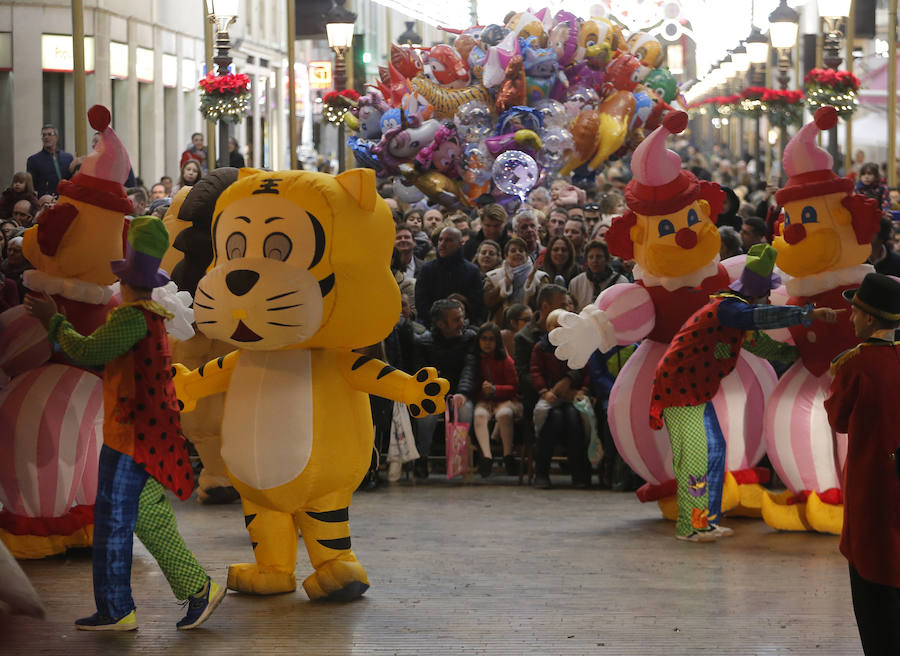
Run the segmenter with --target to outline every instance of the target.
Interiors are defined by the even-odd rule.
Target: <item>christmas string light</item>
[[[240,122],[247,115],[252,96],[249,91],[250,79],[247,75],[229,73],[225,75],[216,75],[211,72],[198,82],[202,90],[199,109],[202,115],[206,120],[215,122],[221,120],[235,124]]]

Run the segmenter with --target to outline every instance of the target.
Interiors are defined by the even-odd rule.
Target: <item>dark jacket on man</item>
[[[430,308],[436,300],[443,299],[454,293],[462,294],[467,300],[467,317],[472,324],[478,324],[483,314],[483,287],[479,269],[472,263],[464,260],[461,249],[456,254],[446,257],[439,257],[423,265],[416,280],[415,303],[418,315],[427,327],[431,326]]]
[[[71,176],[69,168],[74,158],[72,154],[60,150],[52,155],[46,150],[42,150],[27,158],[26,171],[32,175],[35,192],[38,197],[48,194],[57,194],[57,184],[63,179],[69,179]]]
[[[436,326],[415,337],[416,370],[428,366],[435,367],[441,377],[447,379],[450,385],[449,392],[463,394],[471,399],[473,395],[477,375],[478,363],[475,351],[477,340],[475,330],[466,327],[461,337],[446,339]]]

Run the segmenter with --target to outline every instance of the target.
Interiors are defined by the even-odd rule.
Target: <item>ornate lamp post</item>
[[[336,59],[334,77],[335,91],[343,91],[346,87],[347,79],[345,63],[345,54],[352,44],[356,14],[348,10],[344,6],[345,0],[335,0],[335,4],[326,15],[326,29],[329,46],[335,51]],[[339,170],[343,171],[345,167],[345,149],[343,120],[338,124],[338,156]]]
[[[818,0],[818,11],[823,20],[824,26],[823,53],[823,62],[826,67],[834,70],[838,69],[843,60],[840,54],[841,39],[844,37],[842,21],[849,16],[851,0]],[[833,158],[835,168],[839,167],[838,158],[837,126],[829,129],[829,151]]]
[[[422,37],[415,31],[416,21],[405,21],[406,30],[398,36],[397,40],[399,44],[414,46],[422,46]]]
[[[799,24],[799,14],[788,6],[786,0],[781,0],[779,5],[769,16],[771,46],[777,50],[778,56],[778,80],[781,90],[787,90],[790,79],[789,73],[791,66],[791,51],[796,42]],[[780,128],[779,143],[779,161],[781,161],[786,143],[786,125]]]
[[[233,60],[230,54],[231,44],[228,29],[237,19],[239,4],[239,0],[206,0],[209,21],[216,27],[215,44],[216,53],[213,60],[217,68],[217,75],[222,76],[228,74],[228,68]],[[218,166],[228,166],[230,159],[228,137],[228,124],[221,116],[218,122]]]
[[[751,66],[750,81],[753,86],[765,87],[766,74],[765,67],[768,59],[769,45],[768,39],[763,35],[759,28],[754,26],[746,41],[746,46]],[[756,163],[756,175],[761,177],[764,169],[760,150],[761,142],[761,118],[758,114],[755,120],[755,140],[754,155]]]

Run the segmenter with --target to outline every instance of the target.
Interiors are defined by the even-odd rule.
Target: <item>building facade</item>
[[[206,5],[200,0],[149,0],[138,4],[129,0],[85,0],[84,14],[87,106],[98,103],[110,107],[114,128],[129,151],[135,173],[148,185],[163,175],[178,176],[180,156],[194,132],[208,132],[199,110],[198,80],[206,73],[204,34]],[[0,185],[6,186],[15,170],[24,170],[27,157],[40,149],[40,126],[50,122],[59,129],[61,149],[74,152],[75,121],[87,118],[74,116],[74,88],[72,44],[72,3],[49,0],[0,0]],[[250,75],[253,99],[249,116],[232,130],[249,165],[275,168],[287,165],[286,6],[284,0],[242,0],[239,18],[230,30],[234,71]]]

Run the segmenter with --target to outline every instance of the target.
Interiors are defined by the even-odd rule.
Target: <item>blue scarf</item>
[[[510,302],[521,302],[524,298],[525,285],[529,274],[531,273],[533,266],[530,260],[526,258],[526,262],[519,266],[512,269],[512,289],[510,297]]]

